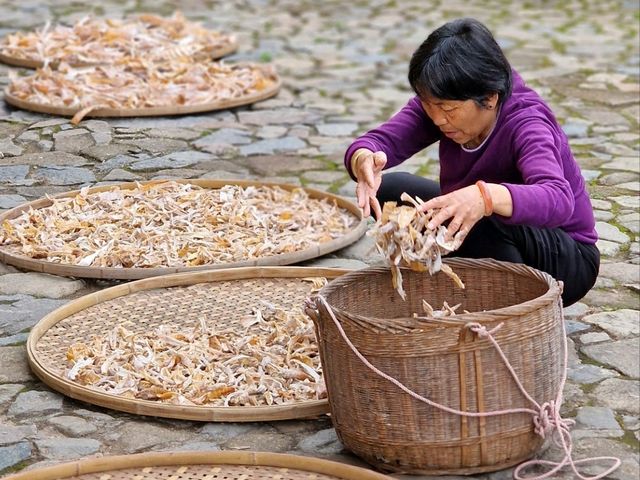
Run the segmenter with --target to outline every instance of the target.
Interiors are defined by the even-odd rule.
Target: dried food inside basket
[[[326,199],[311,198],[304,189],[286,190],[276,186],[249,186],[227,185],[221,188],[207,189],[187,183],[163,182],[141,185],[131,189],[121,189],[116,186],[108,190],[92,193],[85,187],[75,197],[54,198],[50,207],[27,210],[14,219],[4,221],[0,228],[0,247],[11,252],[56,263],[82,266],[128,268],[186,267],[236,262],[304,250],[343,236],[359,223],[359,219],[349,211]]]
[[[456,311],[460,308],[461,304],[459,303],[453,306],[450,306],[447,301],[444,301],[441,309],[436,309],[430,304],[426,300],[422,299],[422,305],[423,313],[428,317],[448,317],[456,315]],[[418,318],[424,316],[414,312],[413,317]],[[467,310],[464,310],[463,313],[471,313]]]
[[[443,263],[441,257],[459,248],[462,240],[458,235],[451,241],[445,241],[446,227],[441,225],[435,230],[428,229],[427,225],[434,214],[433,210],[423,212],[418,208],[423,202],[418,198],[414,199],[404,192],[400,198],[414,206],[398,206],[396,202],[386,202],[383,206],[381,218],[368,233],[375,240],[377,248],[387,261],[391,268],[393,285],[401,297],[405,300],[406,294],[403,288],[402,276],[400,267],[408,267],[416,271],[432,274],[441,271],[451,277],[458,287],[464,288],[464,284],[455,272],[447,265]]]
[[[62,63],[57,70],[45,67],[28,76],[22,77],[10,71],[9,94],[19,100],[53,108],[70,108],[78,110],[71,123],[78,123],[93,110],[103,108],[130,110],[158,107],[176,107],[200,105],[223,105],[223,102],[241,99],[270,89],[278,83],[278,78],[273,67],[267,65],[249,64],[230,65],[218,62],[206,62],[194,63],[180,58],[170,59],[159,65],[143,56],[125,58],[116,64],[82,68],[74,68]]]
[[[231,51],[235,45],[234,36],[204,28],[198,23],[187,20],[180,12],[176,11],[172,17],[166,18],[151,14],[143,14],[123,20],[109,19],[94,19],[88,16],[81,19],[71,26],[59,25],[53,26],[49,23],[39,30],[26,32],[17,32],[9,34],[0,41],[0,53],[11,58],[39,63],[43,66],[62,63],[77,66],[114,64],[129,56],[143,56],[148,60],[154,62],[163,62],[179,57],[195,62],[209,60],[219,52]]]
[[[238,319],[235,326],[219,329],[202,319],[199,324],[188,330],[178,330],[169,325],[163,325],[152,331],[135,334],[118,325],[105,336],[94,336],[88,343],[75,343],[67,351],[68,365],[64,374],[67,379],[113,395],[183,405],[238,406],[281,405],[295,402],[325,398],[326,393],[313,323],[301,308],[281,309],[262,300],[251,313]],[[310,285],[310,293],[317,291],[326,283],[326,278],[304,278]]]

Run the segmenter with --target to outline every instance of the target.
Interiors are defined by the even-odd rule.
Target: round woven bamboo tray
[[[43,382],[64,395],[93,404],[135,414],[201,421],[226,421],[241,422],[278,420],[308,417],[328,413],[329,407],[327,399],[305,401],[282,405],[262,406],[203,406],[173,405],[150,400],[133,399],[111,394],[76,383],[64,377],[66,351],[72,343],[89,341],[92,335],[104,335],[119,324],[135,333],[148,332],[163,324],[191,329],[201,318],[221,328],[234,324],[240,316],[248,314],[263,299],[282,308],[302,307],[311,290],[310,284],[301,280],[306,277],[323,277],[331,279],[343,274],[348,270],[304,267],[255,267],[170,275],[141,280],[109,288],[74,300],[47,315],[32,328],[27,343],[27,356],[32,370]]]
[[[41,60],[14,57],[0,52],[0,62],[10,65],[26,68],[35,69],[43,67],[44,64]],[[211,50],[210,58],[213,60],[229,55],[237,50],[238,46],[237,42],[231,42],[228,44]],[[97,64],[81,63],[73,63],[69,66],[76,67],[83,67],[93,65]],[[0,48],[2,48],[2,41],[0,41]],[[55,68],[55,61],[53,65]]]
[[[393,288],[390,271],[385,268],[370,268],[349,273],[329,283],[319,293],[326,301],[350,340],[370,363],[420,395],[447,407],[466,412],[482,412],[531,407],[515,383],[494,347],[488,340],[477,336],[466,326],[470,322],[480,323],[489,330],[503,322],[502,327],[493,335],[513,367],[525,389],[540,404],[556,399],[563,369],[561,287],[551,276],[525,266],[490,260],[450,259],[445,262],[461,277],[467,288],[459,290],[444,273],[432,275],[402,269],[407,300],[403,301]],[[307,310],[316,323],[321,356],[334,425],[342,444],[380,470],[418,474],[471,474],[504,469],[533,456],[542,445],[542,438],[535,434],[531,414],[521,413],[484,417],[467,417],[449,413],[417,400],[365,366],[345,342],[323,302],[317,296],[314,307]],[[423,316],[422,299],[438,309],[446,301],[472,313],[422,320],[413,318],[413,312]]]
[[[130,109],[98,108],[89,112],[85,117],[128,117],[181,115],[225,109],[248,105],[261,101],[276,95],[281,87],[281,80],[279,77],[276,82],[259,92],[255,92],[246,96],[227,100],[196,105],[148,107],[149,108]],[[59,116],[72,117],[83,108],[73,107],[59,107],[22,100],[12,95],[7,87],[4,91],[4,97],[7,103],[22,109]]]
[[[365,233],[367,226],[360,210],[355,204],[339,196],[313,189],[304,189],[311,198],[334,200],[338,206],[354,214],[360,221],[354,229],[340,237],[303,250],[229,263],[211,264],[194,267],[123,268],[109,267],[98,268],[55,263],[39,259],[34,259],[9,250],[0,246],[0,261],[21,268],[34,271],[72,277],[131,280],[174,273],[246,266],[286,265],[318,257],[345,247],[355,242]],[[220,188],[226,185],[251,186],[276,186],[288,190],[301,187],[283,184],[243,180],[174,180],[180,183],[187,183],[210,189]],[[18,206],[0,215],[0,225],[6,220],[15,218],[30,208],[37,209],[47,207],[52,204],[51,200],[44,198]],[[140,184],[145,185],[165,182],[163,180],[146,182],[117,184],[120,189],[134,189]],[[90,188],[89,193],[95,193],[112,189],[114,185]],[[75,197],[80,191],[72,191],[54,196],[53,198]]]
[[[58,480],[65,479],[88,480],[154,480],[165,479],[198,480],[393,480],[388,476],[358,467],[322,459],[284,454],[261,452],[165,452],[103,457],[76,461],[29,471],[9,476],[5,480]]]

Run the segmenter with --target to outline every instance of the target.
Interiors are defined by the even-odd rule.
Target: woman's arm
[[[512,216],[513,206],[511,194],[508,188],[501,184],[487,183],[487,187],[490,193],[493,205],[492,213],[495,213],[508,218]]]
[[[563,165],[562,153],[556,143],[556,138],[550,125],[538,118],[519,125],[514,133],[514,151],[517,157],[517,167],[523,179],[523,184],[509,183],[500,184],[509,190],[512,200],[512,214],[504,219],[505,223],[528,225],[545,228],[553,228],[564,224],[572,216],[575,205],[575,198],[570,184],[565,175],[564,168],[571,168],[571,165]],[[581,175],[578,171],[573,175]]]
[[[414,97],[397,113],[386,122],[356,139],[346,151],[344,160],[345,166],[352,178],[356,180],[351,165],[352,158],[357,150],[363,148],[373,152],[384,152],[387,158],[386,169],[397,165],[439,139],[439,131],[425,113],[417,97]]]
[[[575,201],[571,186],[565,175],[564,168],[571,168],[572,163],[564,165],[561,151],[556,145],[556,141],[562,145],[549,124],[540,119],[530,119],[520,124],[514,131],[513,140],[515,161],[522,178],[522,183],[487,183],[483,188],[473,185],[461,188],[426,202],[421,209],[426,210],[433,208],[440,209],[429,224],[429,228],[434,228],[449,219],[448,234],[451,238],[459,231],[463,238],[478,220],[484,216],[494,213],[501,216],[504,223],[551,228],[563,225],[573,213]],[[487,200],[488,196],[491,208],[487,209]]]

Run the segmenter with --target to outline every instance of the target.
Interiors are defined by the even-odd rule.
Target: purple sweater
[[[480,147],[472,151],[466,150],[442,134],[425,113],[417,97],[412,98],[400,111],[383,124],[361,136],[352,143],[345,154],[345,165],[351,176],[350,160],[354,152],[359,148],[385,152],[388,160],[386,168],[394,167],[431,144],[439,140],[440,186],[443,194],[473,184],[479,180],[502,184],[510,190],[513,203],[512,217],[500,217],[504,223],[550,228],[559,227],[577,241],[593,245],[598,239],[591,205],[583,177],[569,147],[567,138],[550,109],[537,93],[525,85],[523,79],[513,71],[513,93],[500,108],[496,124],[492,132]]]

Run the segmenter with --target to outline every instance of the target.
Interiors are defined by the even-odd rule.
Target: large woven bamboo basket
[[[366,469],[322,459],[264,452],[221,452],[157,452],[131,455],[111,456],[81,460],[28,471],[9,476],[5,480],[59,480],[63,479],[88,480],[272,480],[394,480],[389,477]]]
[[[371,268],[352,272],[332,281],[320,291],[308,313],[314,318],[334,425],[342,444],[380,470],[418,474],[471,474],[507,468],[533,456],[541,446],[542,438],[535,434],[531,414],[519,413],[473,418],[446,412],[418,400],[367,367],[349,347],[336,326],[338,321],[352,343],[373,366],[399,381],[419,395],[450,408],[465,412],[483,412],[530,407],[493,345],[470,330],[469,322],[477,322],[490,329],[504,323],[494,335],[525,389],[538,403],[556,399],[563,367],[561,287],[551,276],[525,266],[489,260],[452,259],[446,261],[467,285],[461,290],[443,273],[433,275],[403,270],[406,302],[394,291],[389,269]],[[451,305],[461,303],[460,311],[473,312],[448,317],[416,319],[413,314],[423,315],[422,299],[437,308],[446,301]],[[331,318],[327,305],[336,319]]]

